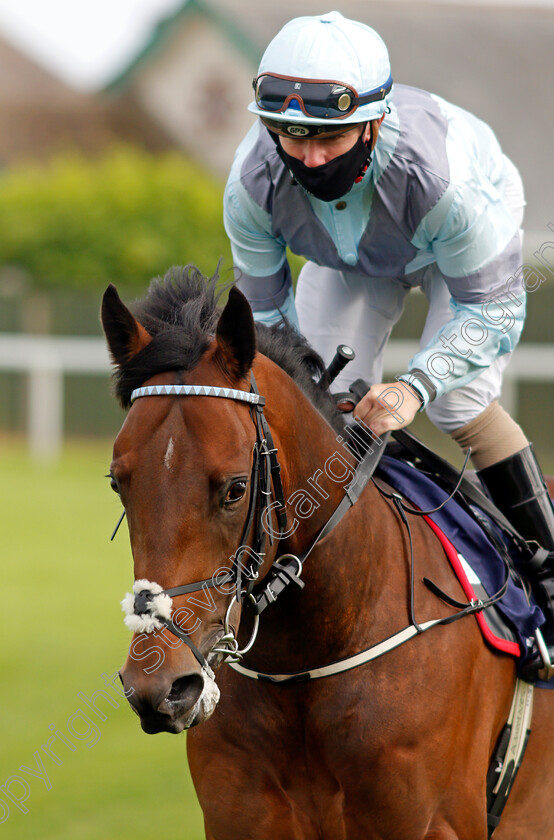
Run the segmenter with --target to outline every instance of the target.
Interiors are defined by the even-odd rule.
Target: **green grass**
[[[187,769],[185,736],[146,736],[126,702],[105,687],[102,674],[113,675],[124,661],[130,636],[124,625],[118,603],[133,581],[132,562],[125,527],[111,544],[109,539],[121,507],[104,477],[110,458],[111,442],[68,444],[60,461],[50,465],[32,464],[21,441],[0,438],[2,597],[2,628],[0,660],[0,838],[55,840],[133,840],[146,832],[191,840],[203,838],[202,817]],[[40,748],[52,735],[51,723],[69,740],[73,750],[57,739],[54,750],[62,764],[58,764]],[[105,721],[88,708],[80,694],[89,697],[101,688],[108,692],[117,708],[104,699],[97,701]],[[28,780],[30,791],[21,811],[8,797],[3,785],[18,799],[25,791],[16,775]],[[48,787],[43,779],[20,770],[22,765],[48,776]],[[40,755],[45,771],[36,760]]]

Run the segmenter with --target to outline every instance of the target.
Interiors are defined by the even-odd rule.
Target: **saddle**
[[[459,471],[407,430],[396,430],[386,435],[386,444],[375,446],[376,438],[365,424],[356,422],[345,414],[346,443],[357,459],[363,458],[365,453],[373,450],[372,460],[376,478],[383,480],[414,507],[432,514],[424,517],[439,538],[456,576],[470,599],[477,598],[491,605],[476,616],[485,639],[494,647],[516,657],[518,670],[523,669],[530,654],[536,629],[544,623],[544,616],[534,599],[524,573],[520,574],[534,553],[532,548],[494,504],[481,485],[474,471]],[[348,392],[333,395],[341,412],[350,412],[370,387],[364,380],[355,380]],[[446,602],[458,607],[464,606],[454,602],[424,578],[427,586]],[[541,687],[554,688],[554,681],[547,683],[537,682]]]
[[[533,552],[529,545],[492,501],[473,470],[468,470],[461,476],[458,470],[406,429],[391,431],[392,440],[388,439],[378,456],[385,454],[397,460],[411,463],[422,472],[432,478],[436,483],[450,494],[456,491],[456,501],[462,504],[468,512],[477,522],[501,553],[508,550],[511,560],[517,563],[532,558]],[[352,419],[346,423],[349,435],[348,446],[356,457],[362,457],[375,440],[364,423],[358,423]],[[350,386],[349,391],[332,395],[341,411],[350,412],[370,388],[369,384],[363,379],[357,379]]]

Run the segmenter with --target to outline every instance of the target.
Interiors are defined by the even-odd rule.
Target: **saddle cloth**
[[[439,539],[468,600],[489,598],[500,590],[506,578],[506,563],[479,523],[457,502],[451,499],[437,512],[424,517]],[[511,574],[506,592],[494,607],[488,607],[475,615],[484,638],[493,648],[516,658],[518,667],[522,666],[530,652],[535,630],[545,622],[544,615],[532,597],[528,597],[517,574]],[[422,510],[433,510],[448,497],[448,493],[412,464],[383,454],[375,473],[402,495],[409,504]],[[536,683],[540,687],[554,688],[554,681]]]

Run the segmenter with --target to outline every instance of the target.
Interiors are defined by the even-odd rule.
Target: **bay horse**
[[[495,745],[508,717],[516,680],[514,660],[487,647],[473,617],[432,628],[366,664],[326,675],[316,671],[380,644],[404,629],[455,613],[420,582],[424,573],[457,600],[464,600],[435,533],[419,516],[410,523],[413,555],[399,508],[370,481],[334,527],[327,527],[354,482],[357,461],[342,444],[343,421],[329,395],[314,382],[323,370],[321,360],[291,327],[256,327],[247,300],[233,287],[221,312],[215,285],[188,266],[153,282],[144,301],[129,310],[111,285],[103,296],[102,321],[115,368],[115,393],[128,413],[115,442],[109,480],[125,507],[134,562],[135,589],[125,602],[126,621],[135,634],[120,676],[128,699],[146,733],[187,731],[189,767],[204,816],[206,840],[486,840],[486,778]],[[554,833],[554,693],[537,689],[529,746],[494,838],[500,840],[552,840]],[[301,675],[284,682],[244,675]],[[265,610],[258,616],[255,609],[265,597]]]

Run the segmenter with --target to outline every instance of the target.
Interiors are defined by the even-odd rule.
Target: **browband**
[[[137,398],[152,396],[188,396],[193,395],[219,397],[247,402],[252,404],[265,405],[265,398],[257,393],[250,392],[217,386],[193,385],[182,385],[156,385],[139,387],[131,392],[130,402],[133,403]]]

